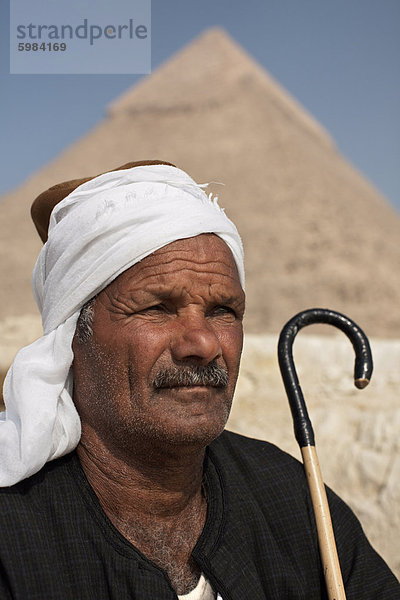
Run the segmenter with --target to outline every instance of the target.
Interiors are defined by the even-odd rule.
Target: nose
[[[205,365],[222,356],[222,351],[220,343],[215,331],[207,321],[205,317],[189,317],[181,320],[177,327],[171,343],[171,349],[172,357],[178,361],[196,361],[198,364]]]

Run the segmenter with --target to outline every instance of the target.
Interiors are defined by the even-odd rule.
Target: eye
[[[231,307],[227,306],[220,305],[222,306],[218,306],[214,307],[213,311],[212,311],[214,315],[219,316],[229,315],[236,318],[236,314],[235,310]]]
[[[157,305],[152,305],[145,308],[140,312],[167,312],[168,309],[167,308],[164,304],[155,304]]]

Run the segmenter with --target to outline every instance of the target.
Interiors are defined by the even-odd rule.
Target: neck
[[[83,426],[81,442],[78,447],[78,455],[84,471],[106,514],[116,528],[149,559],[166,571],[177,593],[185,594],[195,587],[200,572],[191,555],[205,523],[207,511],[207,503],[202,491],[204,448],[165,448],[158,450],[156,446],[125,455],[112,452],[98,437],[93,430]]]
[[[109,448],[101,441],[93,430],[84,429],[77,451],[83,469],[89,482],[97,495],[106,513],[112,519],[118,517],[125,519],[131,512],[167,518],[179,515],[195,497],[201,494],[205,448],[159,448],[152,446],[151,451],[147,448],[126,454],[122,454]]]

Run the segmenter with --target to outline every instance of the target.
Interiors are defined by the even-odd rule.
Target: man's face
[[[130,446],[145,442],[169,444],[207,444],[222,431],[228,417],[238,372],[243,337],[242,320],[244,309],[244,293],[240,285],[236,266],[228,246],[216,235],[204,234],[193,238],[177,241],[166,246],[124,272],[97,297],[94,308],[93,335],[89,342],[74,341],[74,399],[82,420],[83,439],[89,427],[108,445]],[[211,365],[211,373],[201,374],[202,368]],[[227,373],[227,383],[221,375],[220,368]],[[193,371],[200,376],[200,385],[193,376]]]

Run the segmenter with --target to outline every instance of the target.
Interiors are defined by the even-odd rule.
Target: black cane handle
[[[278,345],[278,357],[281,372],[292,414],[296,439],[300,447],[315,445],[314,433],[297,375],[293,359],[292,348],[295,337],[302,328],[308,325],[318,323],[326,323],[341,329],[348,337],[352,343],[355,353],[354,380],[356,387],[362,389],[368,384],[372,374],[373,366],[372,356],[368,339],[360,327],[345,315],[328,309],[315,308],[300,312],[288,321],[281,332]]]

